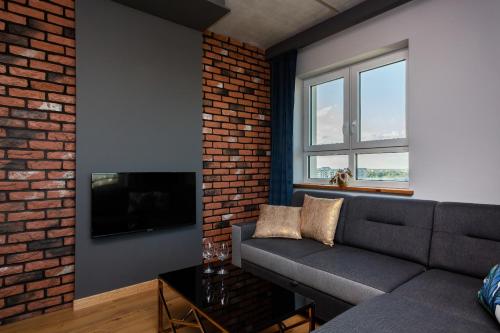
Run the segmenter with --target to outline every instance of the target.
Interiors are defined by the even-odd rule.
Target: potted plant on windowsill
[[[352,173],[349,168],[344,168],[346,169],[338,169],[335,174],[330,180],[329,184],[335,184],[340,187],[345,187],[347,186],[349,181],[352,177]]]

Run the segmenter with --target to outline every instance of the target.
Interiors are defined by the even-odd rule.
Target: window
[[[407,78],[407,51],[403,50],[379,57],[309,79],[304,82],[305,118],[304,157],[305,170],[304,176],[307,181],[324,181],[331,178],[336,170],[349,167],[353,171],[354,185],[367,186],[407,187],[409,180],[409,160],[407,130],[406,92]]]

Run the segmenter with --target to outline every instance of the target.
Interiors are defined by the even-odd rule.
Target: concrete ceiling
[[[265,49],[314,25],[352,7],[365,0],[226,0],[225,4],[231,11],[208,29],[213,32],[229,36]]]

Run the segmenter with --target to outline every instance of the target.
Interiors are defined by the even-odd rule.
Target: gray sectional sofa
[[[294,192],[292,205],[301,207],[305,193],[317,197],[336,198],[343,197],[344,201],[333,248],[309,239],[296,240],[286,239],[252,239],[256,223],[245,223],[233,225],[233,263],[253,273],[276,282],[287,288],[298,292],[315,300],[317,305],[317,316],[327,322],[316,333],[336,332],[500,332],[500,324],[478,304],[476,294],[491,267],[500,262],[500,206],[456,203],[442,203],[431,201],[347,195],[333,192],[308,190],[299,190]]]

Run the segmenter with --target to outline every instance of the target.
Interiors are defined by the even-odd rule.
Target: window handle
[[[351,129],[352,133],[356,132],[357,130],[357,121],[355,120],[353,121],[352,121],[351,125]]]
[[[349,122],[344,122],[343,126],[342,127],[342,131],[343,135],[347,134],[345,133],[348,132],[349,128]]]

